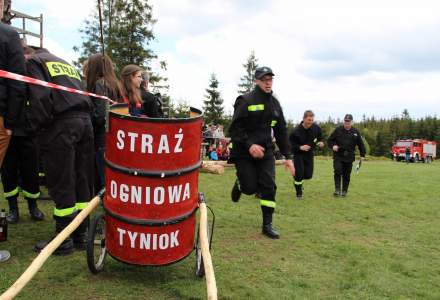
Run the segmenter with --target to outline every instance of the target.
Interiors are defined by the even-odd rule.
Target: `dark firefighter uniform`
[[[365,157],[366,152],[365,147],[360,134],[356,128],[352,127],[348,130],[342,125],[335,129],[328,139],[328,146],[331,150],[336,144],[339,148],[338,151],[333,151],[333,164],[334,170],[335,196],[340,196],[338,195],[346,196],[348,190],[352,168],[352,164],[355,159],[355,147],[358,146],[361,157]],[[351,115],[346,115],[344,119],[352,120],[353,119]],[[342,180],[342,193],[341,190],[341,178]]]
[[[40,131],[40,142],[49,193],[55,203],[53,215],[56,222],[56,232],[60,232],[71,222],[78,212],[86,207],[93,193],[94,154],[93,131],[91,120],[92,105],[90,97],[35,85],[29,85],[30,90],[27,111],[28,122],[31,129]],[[66,62],[41,48],[27,61],[27,69],[29,76],[35,78],[72,88],[81,89],[82,86],[78,72]],[[71,237],[65,240],[55,253],[60,254],[67,254],[72,252],[74,246],[82,249],[85,245],[88,222],[84,221],[78,228]],[[36,245],[35,250],[41,250],[48,242],[41,242]]]
[[[290,135],[289,138],[290,143],[293,154],[293,160],[296,172],[294,178],[294,183],[296,194],[299,199],[302,197],[303,180],[311,179],[313,175],[314,165],[314,149],[317,143],[322,142],[322,135],[321,128],[317,124],[313,123],[311,127],[306,129],[302,123],[296,126]],[[299,148],[303,145],[308,145],[311,147],[309,151],[304,151]]]
[[[276,191],[273,134],[282,154],[288,159],[292,158],[288,141],[286,124],[280,104],[272,93],[266,93],[257,86],[252,92],[238,97],[234,106],[234,113],[231,125],[229,131],[232,143],[231,156],[231,161],[235,164],[236,168],[237,180],[235,184],[231,195],[234,202],[238,201],[241,192],[248,195],[256,194],[260,201],[263,217],[263,233],[273,238],[277,238],[280,236],[272,229],[272,216],[276,206],[275,199]],[[256,144],[265,148],[264,157],[261,159],[255,159],[250,155],[249,150],[252,144]]]
[[[37,200],[40,198],[38,171],[38,158],[35,137],[29,134],[24,131],[24,124],[20,122],[23,126],[14,129],[1,171],[5,198],[9,201],[9,212],[7,219],[9,223],[14,224],[19,223],[19,212],[17,200],[21,188],[22,194],[27,201],[30,215],[33,220],[39,221],[44,219],[44,214],[37,208]]]

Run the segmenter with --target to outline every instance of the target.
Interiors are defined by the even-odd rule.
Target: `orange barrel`
[[[106,163],[106,193],[103,204],[106,212],[106,248],[109,254],[121,261],[138,265],[161,265],[173,263],[189,255],[194,247],[195,223],[195,213],[198,207],[198,177],[201,164],[200,153],[202,134],[202,115],[200,111],[197,116],[177,119],[158,119],[133,117],[128,115],[126,103],[113,106],[110,111],[105,155]]]

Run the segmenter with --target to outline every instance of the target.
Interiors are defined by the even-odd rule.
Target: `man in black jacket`
[[[44,214],[38,209],[37,202],[40,196],[38,170],[38,156],[37,152],[36,139],[33,133],[30,133],[25,130],[26,125],[24,108],[22,109],[17,119],[16,125],[11,138],[1,171],[2,174],[1,179],[3,184],[4,196],[8,200],[9,208],[9,213],[7,217],[8,223],[15,224],[19,222],[19,210],[17,200],[19,194],[20,188],[24,197],[27,201],[29,211],[31,218],[36,221],[40,221],[44,219]]]
[[[313,175],[314,163],[314,151],[315,147],[323,148],[324,144],[322,140],[322,134],[321,129],[314,121],[314,113],[310,110],[304,111],[304,113],[302,122],[297,126],[293,130],[289,137],[290,142],[294,158],[293,159],[295,169],[294,184],[296,192],[296,196],[298,200],[302,199],[303,191],[303,180],[311,179]]]
[[[17,124],[19,116],[22,110],[24,104],[26,92],[26,85],[22,82],[8,79],[0,78],[0,166],[1,166],[9,144],[10,138]],[[22,46],[17,32],[10,26],[0,22],[0,70],[7,71],[23,75],[25,75],[25,64]],[[1,9],[0,15],[3,16],[3,9]]]
[[[335,185],[335,189],[334,196],[336,197],[340,196],[345,197],[347,194],[350,181],[350,177],[352,169],[352,164],[355,159],[355,147],[358,146],[360,154],[361,160],[364,160],[366,152],[362,138],[358,130],[352,126],[353,122],[353,117],[350,113],[344,116],[344,125],[337,127],[333,132],[328,139],[328,146],[333,152],[334,179]],[[342,193],[341,190],[341,178],[342,180]]]
[[[55,203],[53,215],[56,222],[55,232],[60,232],[67,226],[80,211],[86,207],[93,193],[94,154],[93,131],[91,120],[92,103],[88,96],[81,95],[34,85],[29,85],[29,104],[27,108],[27,118],[31,129],[42,131],[39,137],[43,156],[48,190]],[[27,62],[27,72],[31,77],[76,89],[82,89],[81,79],[76,69],[61,59],[41,48]],[[57,254],[68,254],[72,252],[74,247],[84,249],[86,242],[87,220],[77,228],[72,237],[67,238],[54,253]],[[36,252],[42,250],[48,242],[40,242],[35,247]]]
[[[260,67],[255,71],[256,87],[252,92],[238,97],[234,105],[234,113],[229,132],[232,140],[231,161],[236,165],[237,179],[231,193],[232,201],[237,202],[242,192],[248,195],[256,194],[260,201],[263,217],[262,233],[273,239],[279,238],[279,234],[272,226],[272,216],[276,205],[275,200],[276,188],[273,140],[274,136],[281,152],[286,158],[285,164],[293,176],[295,172],[291,159],[291,153],[288,141],[286,124],[280,104],[272,93],[273,71],[267,67]]]

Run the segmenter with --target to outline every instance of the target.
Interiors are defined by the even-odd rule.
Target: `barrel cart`
[[[104,213],[97,214],[90,224],[87,251],[87,263],[91,272],[97,275],[103,268],[107,254],[119,261],[133,265],[146,266],[161,266],[175,263],[187,257],[195,250],[196,258],[196,276],[204,277],[204,269],[199,236],[199,228],[196,232],[196,213],[200,205],[205,202],[204,194],[198,192],[198,178],[201,165],[202,113],[193,109],[189,118],[167,119],[141,118],[129,116],[127,104],[118,104],[111,107],[109,114],[106,141],[105,164],[106,190],[102,203]],[[211,226],[207,222],[210,249],[215,221],[215,216],[212,210],[208,207],[212,215]]]

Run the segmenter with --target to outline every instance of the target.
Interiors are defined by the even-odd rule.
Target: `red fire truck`
[[[417,162],[421,161],[429,163],[433,161],[436,157],[436,148],[437,142],[420,139],[408,139],[404,140],[397,140],[391,149],[392,159],[398,161],[405,160],[407,148],[411,154],[409,158],[411,162]]]

